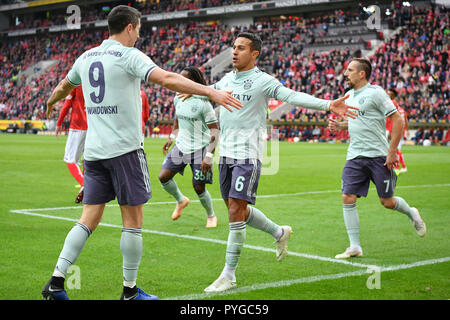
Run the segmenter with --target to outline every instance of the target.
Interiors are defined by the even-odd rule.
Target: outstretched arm
[[[348,95],[335,100],[328,100],[320,99],[305,93],[299,92],[294,91],[281,85],[280,85],[274,89],[273,98],[286,102],[290,104],[306,108],[326,111],[330,111],[336,114],[339,118],[343,119],[347,119],[347,117],[353,118],[357,118],[357,113],[351,110],[359,110],[358,108],[351,106],[347,105],[344,101],[350,96]]]
[[[231,107],[238,109],[242,108],[242,103],[237,99],[231,96],[231,91],[217,90],[211,87],[205,86],[190,80],[178,74],[158,68],[152,72],[147,80],[165,87],[171,90],[176,91],[181,93],[203,95],[201,96],[206,96],[212,101],[223,106],[230,111],[232,111]]]

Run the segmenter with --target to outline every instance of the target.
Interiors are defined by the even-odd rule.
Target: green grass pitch
[[[238,288],[223,295],[206,295],[203,291],[220,273],[224,264],[228,225],[226,207],[220,198],[217,164],[214,169],[214,184],[207,188],[214,199],[214,206],[219,223],[216,229],[205,229],[206,216],[191,186],[192,171],[186,170],[185,176],[177,176],[176,180],[181,189],[192,201],[178,221],[172,221],[170,217],[174,206],[173,200],[160,186],[157,177],[162,161],[162,139],[146,139],[145,146],[154,196],[144,207],[144,250],[138,277],[138,286],[163,299],[242,299],[246,300],[349,299],[450,299],[450,147],[403,146],[408,172],[399,176],[396,193],[418,208],[428,227],[428,234],[423,238],[418,237],[406,215],[382,208],[372,184],[368,197],[358,200],[361,240],[365,256],[344,261],[335,261],[334,256],[344,250],[348,244],[342,213],[340,193],[340,175],[344,164],[347,144],[279,143],[279,156],[271,155],[271,161],[279,160],[277,175],[261,175],[256,206],[279,225],[292,225],[294,233],[289,244],[289,254],[283,262],[276,262],[274,240],[270,235],[248,227],[246,241],[236,273]],[[73,204],[78,189],[63,160],[66,137],[0,134],[0,300],[41,299],[40,291],[51,275],[66,235],[80,216],[83,206]],[[121,227],[120,209],[114,200],[105,210],[102,224],[93,233],[75,264],[78,268],[68,276],[67,291],[70,299],[119,299],[122,288],[122,258],[119,246]]]

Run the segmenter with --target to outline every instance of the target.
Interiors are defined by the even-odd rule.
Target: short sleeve
[[[208,101],[203,101],[203,111],[204,117],[206,124],[210,124],[215,123],[218,121],[214,110],[210,102]]]
[[[133,48],[127,53],[128,57],[126,60],[126,71],[136,77],[142,80],[147,82],[149,76],[150,76],[151,72],[155,70],[157,66],[148,56],[136,48]]]
[[[74,86],[78,86],[81,85],[81,79],[79,69],[80,61],[82,57],[81,55],[75,62],[70,70],[67,75],[66,78],[69,82],[71,84]]]
[[[385,115],[385,117],[388,117],[394,113],[397,112],[397,109],[392,101],[385,91],[380,88],[376,90],[376,94],[373,96],[376,103],[378,107]]]

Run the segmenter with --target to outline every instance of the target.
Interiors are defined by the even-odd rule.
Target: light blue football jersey
[[[384,89],[376,85],[368,84],[357,90],[351,90],[347,93],[351,96],[345,102],[349,105],[359,108],[358,115],[356,119],[349,118],[348,123],[348,129],[350,137],[350,142],[347,153],[347,160],[353,159],[357,157],[374,157],[387,156],[389,145],[386,136],[386,117],[387,117],[398,111],[392,101],[386,93]]]
[[[214,88],[224,90],[233,90],[232,95],[243,103],[243,107],[239,110],[234,109],[230,112],[224,108],[221,108],[219,117],[220,133],[220,156],[236,159],[257,159],[262,160],[265,144],[265,138],[267,133],[266,124],[266,118],[269,100],[272,98],[283,101],[293,105],[319,110],[326,110],[328,100],[319,99],[307,94],[294,91],[284,86],[274,77],[254,67],[253,69],[237,73],[234,71],[227,73],[220,81],[213,85]]]
[[[217,118],[214,110],[209,100],[204,97],[194,95],[183,102],[179,97],[174,97],[174,102],[176,117],[178,121],[178,127],[179,131],[176,141],[176,145],[180,151],[185,154],[189,154],[201,149],[209,144],[211,139],[210,132],[208,125],[217,122]]]
[[[84,52],[76,61],[66,77],[69,82],[76,86],[83,84],[83,92],[86,108],[88,127],[85,145],[84,156],[86,160],[92,161],[112,158],[144,147],[144,139],[142,131],[142,102],[140,92],[140,84],[141,80],[147,81],[149,76],[157,67],[150,58],[136,48],[124,46],[117,41],[108,39],[103,41],[101,45]]]

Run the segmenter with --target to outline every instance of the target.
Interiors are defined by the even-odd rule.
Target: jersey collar
[[[117,44],[121,46],[123,46],[119,41],[111,39],[107,39],[103,40],[102,44]]]
[[[367,84],[357,90],[354,90],[354,94],[360,93],[361,92],[365,89],[371,84],[369,83],[367,83]]]
[[[233,75],[236,80],[239,79],[241,79],[249,76],[256,72],[258,70],[259,70],[256,66],[254,68],[249,70],[237,73],[236,70],[233,70]]]

